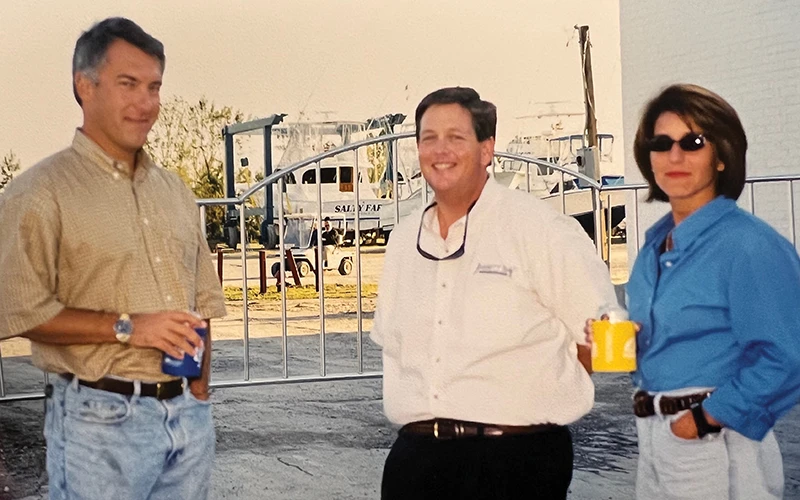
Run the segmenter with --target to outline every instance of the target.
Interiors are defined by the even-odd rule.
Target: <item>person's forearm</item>
[[[56,344],[85,344],[112,343],[116,342],[113,326],[119,316],[111,313],[69,308],[65,308],[50,320],[22,334],[21,336],[37,342]]]

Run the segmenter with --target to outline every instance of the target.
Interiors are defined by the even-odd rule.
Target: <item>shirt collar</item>
[[[78,154],[88,159],[100,167],[107,172],[113,174],[120,173],[131,179],[132,175],[131,167],[126,163],[115,159],[109,156],[100,146],[87,136],[78,128],[75,132],[73,140],[72,147]],[[141,148],[136,155],[137,172],[141,170],[143,174],[155,165],[149,155]]]
[[[673,215],[670,211],[662,217],[645,233],[647,241],[654,245],[660,245],[668,233],[672,231],[673,246],[677,250],[687,249],[702,234],[711,226],[726,214],[736,208],[736,201],[720,195],[694,212],[676,227],[674,223]]]
[[[506,188],[497,183],[490,176],[485,184],[478,198],[466,215],[462,216],[449,227],[447,239],[442,239],[440,235],[438,216],[438,210],[426,210],[436,203],[435,199],[431,201],[423,212],[420,235],[420,244],[435,255],[450,253],[454,246],[459,244],[468,237],[463,233],[468,230],[466,226],[468,218],[472,221],[481,219],[483,214],[487,212],[494,202]]]
[[[487,209],[503,190],[508,189],[494,181],[492,177],[489,177],[486,182],[478,198],[469,212],[470,217],[474,218],[476,214],[480,214]],[[438,234],[439,229],[438,224],[438,210],[423,210],[425,213],[422,220],[423,229],[427,230],[434,231]],[[457,228],[465,222],[466,214],[454,222],[450,229]],[[427,209],[438,202],[435,198],[424,208]]]

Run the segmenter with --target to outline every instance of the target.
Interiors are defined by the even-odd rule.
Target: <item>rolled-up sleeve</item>
[[[26,189],[12,184],[7,192],[0,196],[0,339],[18,336],[52,319],[65,307],[57,298],[58,273],[57,268],[61,228],[58,205],[53,196],[44,189]]]
[[[188,213],[196,214],[192,218],[197,250],[195,262],[195,311],[204,318],[221,318],[227,315],[224,295],[220,281],[210,255],[208,244],[204,235],[200,220],[198,207],[195,201],[194,195],[190,189],[184,185],[182,181],[175,177],[176,187],[182,195]]]
[[[218,275],[211,260],[207,242],[199,228],[197,232],[198,244],[198,248],[196,264],[196,281],[197,287],[195,300],[197,313],[206,318],[220,318],[226,316],[226,310],[224,297]]]
[[[729,288],[730,312],[733,333],[741,346],[743,367],[735,377],[715,390],[702,406],[715,418],[749,438],[761,440],[780,417],[789,411],[800,399],[800,343],[797,336],[800,331],[800,307],[796,304],[800,293],[800,261],[794,248],[785,240],[742,252],[734,262],[735,276]]]

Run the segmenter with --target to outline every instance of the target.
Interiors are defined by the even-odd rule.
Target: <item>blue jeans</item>
[[[181,396],[161,401],[151,397],[126,396],[77,385],[77,378],[71,382],[57,376],[53,383],[53,394],[47,399],[44,432],[47,445],[47,465],[50,500],[132,500],[207,499],[215,448],[215,433],[212,420],[210,403],[197,400],[188,390]]]

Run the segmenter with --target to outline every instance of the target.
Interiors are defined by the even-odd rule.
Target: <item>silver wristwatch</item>
[[[133,324],[130,315],[123,313],[118,318],[113,327],[116,338],[120,343],[127,344],[130,340],[131,335],[133,331]]]

